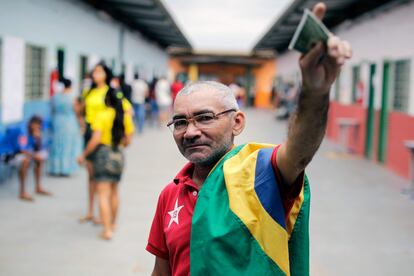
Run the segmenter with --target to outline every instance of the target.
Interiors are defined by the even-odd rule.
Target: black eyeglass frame
[[[181,118],[173,120],[167,123],[167,127],[173,132],[176,131],[174,127],[172,129],[171,127],[176,121],[181,120],[185,120],[187,123],[186,127],[182,130],[188,129],[187,128],[190,122],[193,122],[194,125],[194,119],[192,118],[207,114],[212,114],[214,120],[217,120],[220,115],[223,115],[230,112],[237,112],[238,110],[234,108],[231,109],[228,109],[218,113],[211,112],[207,112],[195,115],[191,117],[187,118]]]

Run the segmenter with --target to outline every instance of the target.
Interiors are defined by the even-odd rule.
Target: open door
[[[377,156],[377,160],[381,163],[385,163],[386,157],[387,136],[388,126],[388,115],[389,89],[390,67],[390,61],[384,61],[383,65],[382,88],[382,95],[380,115],[379,126],[378,130],[379,130],[378,136],[379,138],[378,143]]]
[[[372,63],[369,68],[369,90],[368,101],[366,127],[365,152],[365,156],[368,160],[372,158],[373,147],[374,125],[375,115],[374,110],[374,106],[375,88],[374,81],[376,70],[376,64]]]
[[[63,48],[59,48],[57,51],[57,67],[60,81],[61,80],[63,79],[65,75],[64,74],[65,52]]]
[[[255,81],[254,76],[252,71],[253,69],[251,65],[248,65],[246,71],[246,77],[245,75],[246,83],[246,87],[245,85],[247,99],[246,100],[246,106],[249,107],[254,106],[254,94],[253,90],[255,85]]]

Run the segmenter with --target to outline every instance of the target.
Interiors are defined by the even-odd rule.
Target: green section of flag
[[[291,235],[289,242],[289,249],[290,271],[292,276],[301,275],[309,275],[309,232],[310,199],[310,191],[308,179],[305,174],[304,191],[304,199]]]
[[[242,221],[230,210],[227,191],[225,186],[223,170],[223,162],[237,154],[243,146],[238,146],[228,153],[219,163],[206,180],[200,192],[194,212],[193,216],[191,240],[190,245],[190,273],[192,276],[203,275],[285,275],[275,263],[265,254]]]
[[[193,214],[190,247],[190,272],[191,276],[206,275],[224,275],[228,276],[237,275],[286,275],[273,260],[267,256],[244,223],[230,209],[223,170],[223,164],[229,159],[238,154],[244,145],[235,148],[222,159],[209,175],[199,193],[199,197]],[[308,180],[305,175],[304,188],[304,199],[289,240],[289,257],[290,275],[297,275],[304,276],[309,275],[309,224],[310,202],[310,190]],[[274,243],[280,242],[277,236]]]

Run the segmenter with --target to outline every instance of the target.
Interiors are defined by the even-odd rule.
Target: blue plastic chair
[[[45,148],[50,149],[52,142],[52,136],[53,130],[52,125],[52,121],[47,119],[45,119],[43,120],[42,129],[42,136],[43,144],[47,147]]]
[[[0,133],[0,183],[4,182],[7,178],[8,174],[8,165],[6,161],[8,154],[10,154],[11,150],[11,149],[6,141],[6,137],[4,133]]]
[[[6,129],[5,137],[6,143],[11,151],[12,155],[13,154],[20,152],[23,146],[19,144],[19,140],[21,136],[26,135],[26,131],[24,125],[24,124],[19,123],[21,124],[16,124],[8,126]]]

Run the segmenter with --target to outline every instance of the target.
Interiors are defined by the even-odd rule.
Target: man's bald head
[[[203,92],[210,93],[217,97],[218,101],[222,104],[225,109],[234,109],[238,110],[239,108],[237,101],[232,90],[227,86],[218,82],[212,81],[197,81],[199,82],[194,82],[187,85],[178,93],[177,97],[184,95],[188,95],[195,92]]]

